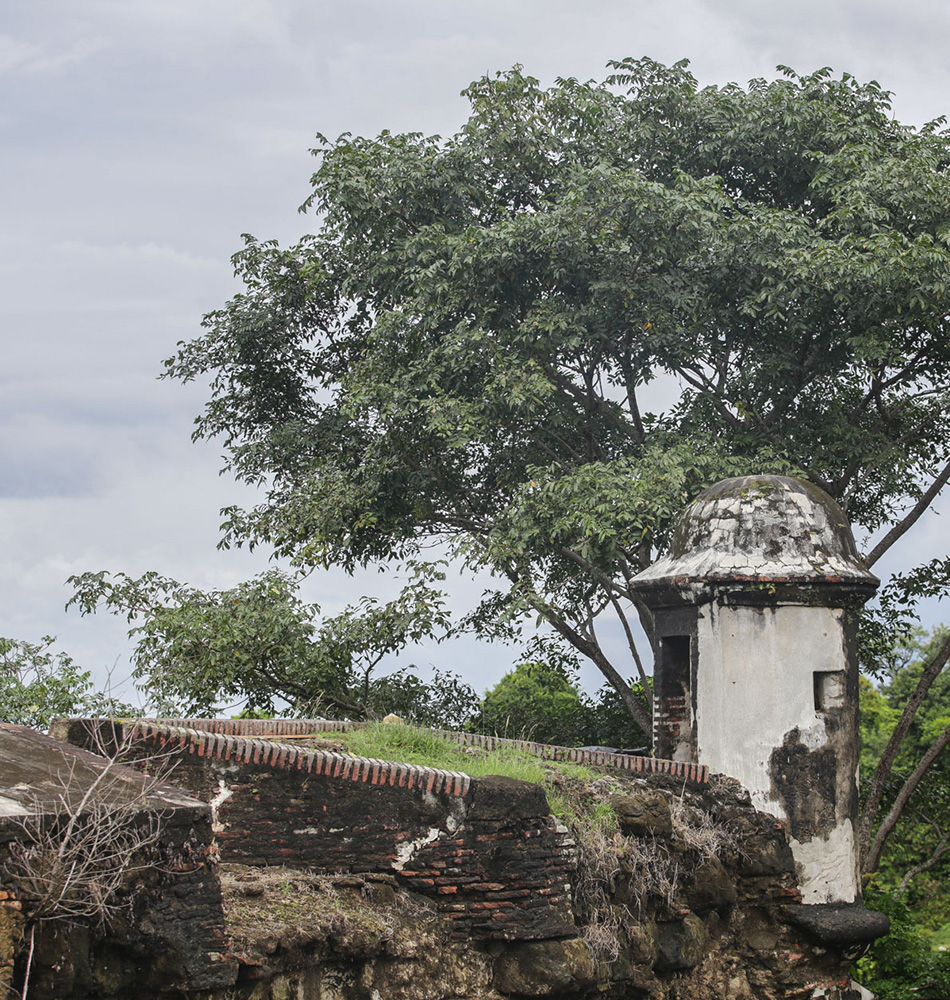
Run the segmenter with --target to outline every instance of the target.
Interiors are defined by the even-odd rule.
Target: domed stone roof
[[[856,549],[850,526],[838,504],[822,489],[798,479],[782,476],[745,476],[722,481],[706,489],[683,513],[674,532],[669,553],[632,580],[635,589],[671,584],[736,581],[843,583],[877,586],[878,579],[868,571]]]

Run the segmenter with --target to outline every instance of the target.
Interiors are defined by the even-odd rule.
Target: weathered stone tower
[[[712,770],[735,777],[750,791],[754,805],[786,823],[805,904],[850,903],[860,898],[855,842],[858,801],[858,673],[855,652],[856,613],[879,585],[858,556],[848,521],[836,503],[823,491],[798,479],[776,476],[731,478],[709,488],[686,510],[676,527],[669,554],[633,579],[633,586],[655,614],[655,751],[658,756],[707,764]]]

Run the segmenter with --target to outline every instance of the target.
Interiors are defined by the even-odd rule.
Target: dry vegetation
[[[55,807],[36,801],[20,824],[20,836],[10,842],[2,875],[14,884],[25,908],[27,955],[20,994],[22,1000],[28,996],[37,925],[44,923],[84,923],[105,927],[131,908],[135,897],[128,890],[135,873],[156,868],[160,864],[158,848],[164,816],[150,808],[147,798],[159,779],[147,778],[130,783],[121,762],[126,745],[112,751],[100,746],[100,755],[105,761],[94,780],[86,784],[78,779],[76,760],[65,760],[62,772],[56,776]],[[157,755],[145,761],[159,773],[167,773],[167,756]]]
[[[686,801],[684,795],[669,794],[673,831],[672,838],[623,835],[610,801],[613,795],[634,793],[648,784],[644,779],[626,773],[546,760],[512,750],[493,751],[458,745],[424,729],[400,725],[377,725],[346,733],[327,733],[316,736],[311,745],[316,749],[436,767],[478,776],[500,774],[544,785],[552,812],[568,827],[576,843],[578,861],[574,887],[574,909],[587,946],[595,960],[609,963],[619,958],[647,913],[659,907],[673,908],[676,895],[703,861],[734,845],[735,835],[705,810]],[[361,878],[328,878],[269,870],[265,873],[226,876],[228,917],[239,936],[244,926],[252,935],[264,897],[269,898],[268,915],[309,934],[347,936],[358,927],[368,935],[394,933],[379,907],[365,908],[353,890]],[[377,901],[385,893],[379,883],[371,891]],[[410,898],[398,891],[392,903]]]
[[[317,948],[342,955],[365,956],[385,952],[394,956],[424,948],[440,949],[445,943],[448,934],[433,904],[423,898],[397,889],[394,877],[383,875],[321,875],[280,867],[258,868],[228,864],[220,867],[226,921],[234,952],[249,966],[273,961],[284,954]]]

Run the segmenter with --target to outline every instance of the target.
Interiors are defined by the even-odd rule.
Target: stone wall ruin
[[[152,722],[135,723],[143,754],[160,745],[176,757],[175,781],[212,808],[224,902],[223,936],[233,980],[229,986],[194,994],[174,989],[100,994],[113,997],[275,1000],[440,1000],[451,997],[491,1000],[526,997],[685,1000],[851,997],[847,957],[856,942],[845,924],[829,934],[833,913],[820,928],[803,922],[794,862],[782,824],[756,809],[736,782],[703,773],[688,781],[684,765],[658,767],[661,773],[605,766],[591,790],[591,804],[609,802],[621,829],[608,844],[615,853],[610,877],[585,883],[585,865],[598,843],[576,843],[550,813],[542,788],[509,779],[469,779],[462,775],[305,749],[288,736],[301,735],[302,720],[286,721],[283,744],[272,720],[235,720],[235,729],[269,731],[270,740]],[[89,738],[93,723],[74,720],[56,729],[78,743]],[[703,848],[702,830],[720,831],[712,850]],[[45,996],[71,1000],[87,995],[61,989]],[[590,892],[600,893],[597,914],[590,907]],[[220,720],[205,720],[208,729],[229,728]]]
[[[298,741],[357,725],[323,720],[63,720],[54,735],[81,748],[129,745],[132,764],[161,751],[176,759],[175,782],[198,803],[183,840],[204,850],[199,882],[221,904],[213,920],[191,920],[196,887],[167,869],[128,891],[141,904],[124,930],[41,941],[33,1000],[75,1000],[93,996],[118,1000],[522,1000],[527,997],[622,1000],[851,1000],[860,996],[847,977],[850,961],[865,944],[887,931],[887,920],[862,905],[855,858],[857,679],[853,649],[855,614],[878,582],[860,562],[846,520],[832,500],[808,483],[767,475],[726,481],[707,489],[681,518],[669,554],[632,581],[656,618],[656,758],[590,752],[458,733],[441,735],[475,748],[509,744],[543,759],[582,762],[600,773],[580,794],[589,811],[612,809],[615,825],[577,824],[570,832],[551,814],[543,787],[499,777],[480,778],[302,746]],[[20,888],[9,880],[0,888],[0,940],[13,964]],[[167,971],[170,953],[191,970],[188,981]],[[219,852],[220,871],[208,868]]]

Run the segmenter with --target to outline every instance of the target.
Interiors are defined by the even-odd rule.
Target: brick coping
[[[467,794],[471,777],[454,772],[412,765],[379,761],[287,746],[279,742],[283,739],[315,737],[322,733],[345,732],[364,728],[372,723],[317,719],[156,719],[134,721],[135,732],[177,731],[214,736],[214,741],[208,741],[212,756],[219,756],[220,738],[230,742],[232,755],[238,743],[261,745],[248,757],[239,757],[243,762],[266,763],[282,766],[305,767],[309,771],[318,766],[316,773],[358,781],[369,780],[361,776],[366,764],[385,768],[388,776],[394,768],[447,777],[437,779],[438,789],[453,794]],[[431,733],[462,745],[475,746],[489,750],[514,749],[543,759],[611,767],[636,773],[664,775],[698,784],[708,784],[709,768],[705,765],[655,758],[588,750],[463,732],[433,729]],[[461,792],[449,791],[458,784],[458,778],[464,779],[465,790]],[[374,784],[395,783],[395,779],[373,780]],[[283,747],[280,754],[262,747]],[[196,738],[192,736],[181,745],[182,750]],[[351,762],[349,768],[338,766],[337,761]],[[293,759],[293,764],[283,763]]]
[[[257,738],[199,727],[196,723],[212,723],[220,720],[135,720],[122,724],[127,736],[133,740],[154,743],[164,749],[177,749],[195,756],[288,770],[299,770],[314,775],[379,786],[386,785],[415,789],[428,793],[464,797],[470,793],[473,778],[463,773],[403,763],[351,756],[290,746],[262,737]]]

